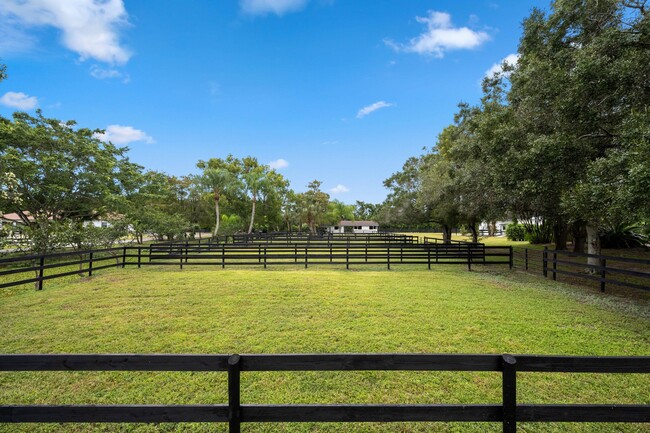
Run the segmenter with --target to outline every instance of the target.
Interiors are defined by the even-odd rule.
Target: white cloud
[[[476,48],[489,39],[489,35],[485,32],[472,30],[467,27],[453,27],[450,14],[443,12],[429,11],[428,16],[424,17],[416,17],[416,20],[421,23],[426,24],[427,28],[425,32],[414,38],[405,44],[396,43],[390,40],[384,40],[386,44],[397,51],[412,52],[424,55],[431,55],[441,59],[446,51]]]
[[[109,79],[121,79],[125,84],[130,82],[130,78],[128,74],[122,73],[121,71],[114,69],[108,69],[102,68],[97,65],[91,65],[90,72],[91,76],[95,78],[100,80]]]
[[[372,113],[373,112],[382,108],[394,106],[393,105],[392,103],[388,103],[384,101],[380,101],[375,103],[374,103],[359,110],[356,117],[358,118],[362,118]]]
[[[113,64],[124,64],[130,59],[131,53],[121,45],[119,38],[119,28],[127,24],[128,16],[122,0],[32,0],[28,1],[20,0],[3,0],[0,4],[0,18],[11,24],[11,30],[8,34],[24,45],[26,39],[24,27],[54,27],[61,31],[62,44],[67,48],[79,54],[82,61],[91,58]]]
[[[240,0],[240,8],[246,13],[254,15],[261,15],[269,13],[273,13],[279,16],[289,12],[294,12],[303,8],[306,4],[308,0]]]
[[[492,77],[497,74],[503,73],[503,68],[504,64],[506,64],[513,67],[517,65],[520,55],[516,53],[513,53],[502,59],[500,63],[493,64],[491,68],[486,71],[485,76],[488,77]]]
[[[7,106],[21,110],[30,110],[34,108],[38,105],[38,99],[34,96],[29,96],[24,93],[20,92],[6,92],[0,99],[0,103]]]
[[[289,165],[288,161],[285,160],[280,158],[276,160],[269,163],[269,167],[272,169],[280,169],[288,167]]]
[[[339,184],[335,187],[330,189],[329,192],[332,194],[339,194],[349,192],[349,189],[345,186],[341,184]]]
[[[154,139],[143,131],[130,126],[114,125],[109,125],[103,134],[97,134],[96,137],[103,141],[107,142],[109,141],[115,144],[124,145],[133,142],[144,142],[148,144],[155,143]]]

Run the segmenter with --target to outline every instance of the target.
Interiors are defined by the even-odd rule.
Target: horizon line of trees
[[[104,131],[77,127],[75,122],[44,117],[38,109],[34,116],[21,112],[14,113],[11,119],[0,117],[0,212],[17,214],[22,223],[18,227],[24,252],[43,253],[70,246],[80,250],[96,247],[108,247],[130,235],[140,244],[146,235],[159,239],[174,239],[208,230],[214,235],[257,231],[317,231],[322,224],[335,224],[344,219],[367,218],[372,205],[361,202],[351,206],[334,199],[320,189],[321,181],[315,180],[309,183],[305,192],[299,193],[289,188],[289,181],[279,173],[250,156],[239,159],[231,156],[198,161],[199,174],[178,177],[150,170],[128,160],[127,149],[99,139],[98,134]],[[0,232],[0,246],[9,242],[10,228],[5,224]],[[107,227],[96,227],[91,223],[98,220],[108,221]],[[4,77],[4,68],[0,66],[0,78]]]
[[[516,65],[504,63],[502,72],[485,78],[482,84],[483,96],[477,105],[461,103],[452,123],[443,130],[434,146],[423,155],[409,158],[402,169],[383,182],[390,191],[379,212],[383,221],[388,223],[439,224],[449,238],[453,227],[466,226],[477,239],[477,223],[510,218],[523,224],[529,240],[541,243],[555,242],[555,249],[567,249],[568,238],[573,238],[575,251],[600,252],[600,236],[605,231],[623,227],[647,231],[650,225],[650,21],[646,0],[558,0],[553,2],[548,15],[536,7],[524,21]]]

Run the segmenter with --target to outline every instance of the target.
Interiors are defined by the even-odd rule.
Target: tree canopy
[[[382,208],[383,219],[420,223],[423,219],[441,226],[464,225],[472,230],[479,221],[510,217],[525,223],[538,241],[554,240],[557,248],[565,248],[569,232],[578,238],[588,235],[591,253],[598,250],[598,233],[603,227],[649,221],[650,185],[650,112],[650,19],[645,1],[604,0],[596,2],[581,0],[556,0],[547,14],[535,8],[524,22],[517,65],[504,64],[502,72],[486,78],[483,83],[483,97],[477,106],[461,103],[453,123],[441,133],[435,146],[424,155],[408,159],[402,170],[385,181],[390,192]]]

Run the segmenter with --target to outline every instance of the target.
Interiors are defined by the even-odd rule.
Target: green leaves
[[[556,0],[547,14],[536,8],[524,22],[517,66],[510,67],[507,73],[483,81],[484,96],[478,106],[461,103],[454,122],[441,133],[433,150],[422,157],[408,159],[403,170],[384,182],[391,191],[383,207],[403,222],[414,221],[418,211],[440,224],[470,224],[479,219],[496,219],[510,214],[524,221],[537,221],[545,228],[538,238],[547,240],[552,229],[561,249],[568,222],[588,222],[590,226],[650,220],[650,67],[650,17],[644,1],[605,0],[594,2],[579,0]],[[403,212],[413,200],[417,196],[414,211]]]
[[[12,120],[0,117],[0,172],[4,174],[0,188],[0,209],[5,212],[17,212],[27,226],[26,231],[30,236],[35,251],[46,251],[61,243],[57,221],[83,222],[108,214],[108,203],[123,193],[123,171],[132,169],[131,165],[124,156],[125,150],[99,140],[96,134],[102,131],[83,128],[75,129],[75,121],[62,122],[56,119],[46,118],[38,110],[34,116],[19,112],[15,113]]]

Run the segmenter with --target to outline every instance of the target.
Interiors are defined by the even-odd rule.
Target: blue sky
[[[514,58],[521,32],[521,23],[533,6],[548,8],[548,2],[490,0],[458,1],[380,0],[158,0],[1,0],[0,5],[0,62],[7,64],[9,78],[0,84],[0,114],[7,117],[17,110],[32,112],[39,107],[47,117],[76,120],[81,127],[107,129],[105,138],[130,148],[129,159],[150,169],[181,175],[197,172],[196,161],[213,157],[254,155],[263,163],[273,163],[299,192],[314,178],[323,181],[322,188],[344,202],[364,201],[381,202],[386,194],[381,182],[400,168],[406,159],[433,145],[439,132],[451,122],[459,101],[474,103],[481,97],[480,80],[506,57]]]

